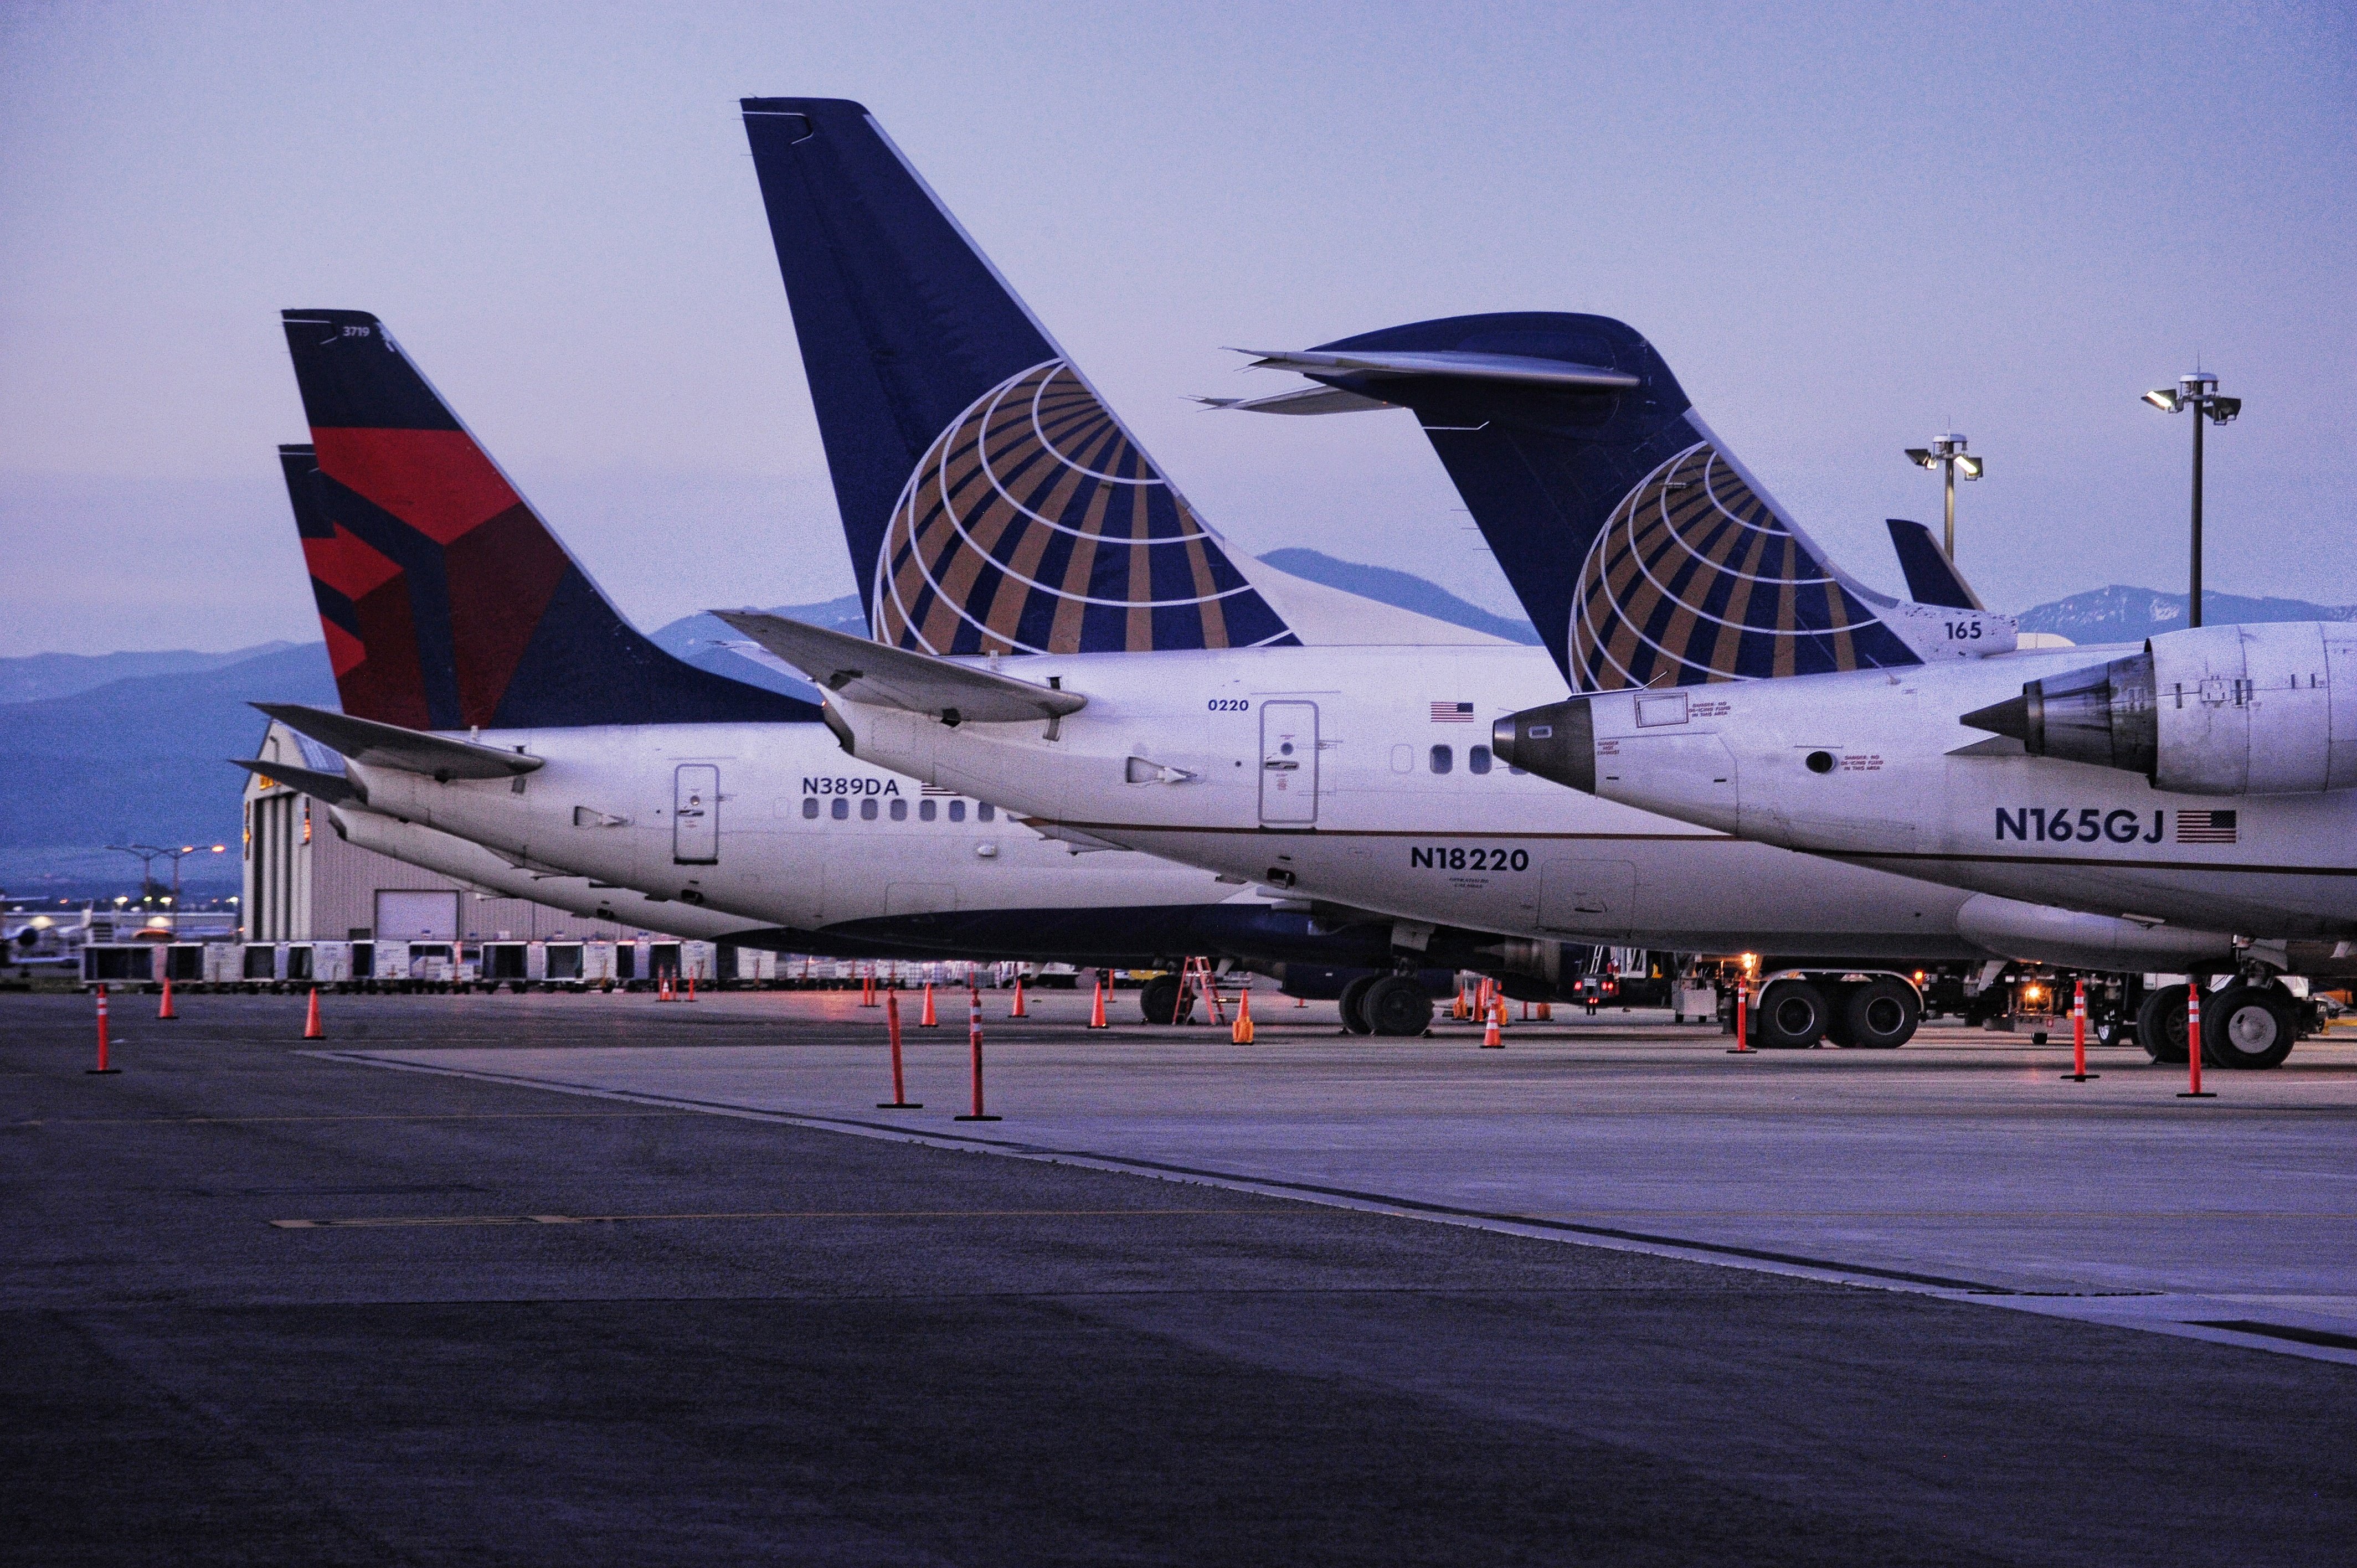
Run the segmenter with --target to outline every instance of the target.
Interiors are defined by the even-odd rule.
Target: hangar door
[[[375,894],[375,936],[382,940],[453,941],[458,937],[458,893],[455,891],[408,891],[381,890]]]
[[[674,862],[684,865],[710,865],[717,862],[717,768],[711,765],[681,765],[675,770],[674,833]]]
[[[1260,821],[1265,826],[1315,825],[1317,818],[1318,716],[1317,703],[1305,701],[1271,701],[1261,704],[1262,760],[1260,789]]]

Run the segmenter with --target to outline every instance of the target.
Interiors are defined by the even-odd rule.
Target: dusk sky
[[[1605,312],[1651,337],[1717,433],[1843,564],[1878,587],[1900,587],[1881,519],[1938,520],[1938,483],[1900,453],[1954,427],[1991,466],[1961,497],[1960,565],[2003,610],[2112,583],[2183,588],[2188,425],[2137,401],[2201,359],[2248,412],[2211,441],[2209,586],[2346,604],[2357,590],[2357,33],[2349,6],[2216,3],[2198,6],[933,5],[457,6],[6,5],[0,27],[0,654],[243,644],[318,635],[273,450],[307,434],[276,318],[286,306],[376,311],[593,574],[642,627],[710,606],[818,600],[853,583],[735,102],[752,93],[860,98],[1214,526],[1253,553],[1295,544],[1418,573],[1492,608],[1512,601],[1406,413],[1291,421],[1203,412],[1185,396],[1285,391],[1222,347],[1293,348],[1420,317],[1511,308]]]

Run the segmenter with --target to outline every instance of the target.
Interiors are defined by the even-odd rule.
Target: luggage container
[[[82,949],[82,983],[86,986],[100,984],[145,986],[157,982],[158,947],[153,943],[88,943]]]
[[[540,972],[535,978],[550,985],[562,985],[577,988],[583,982],[585,966],[584,943],[576,941],[553,942],[541,945],[538,956]]]

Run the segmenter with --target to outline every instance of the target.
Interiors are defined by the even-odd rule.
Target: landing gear
[[[1382,976],[1374,974],[1364,974],[1348,982],[1340,992],[1339,1007],[1342,1026],[1347,1033],[1362,1036],[1372,1034],[1374,1029],[1364,1010],[1364,999],[1367,993]]]
[[[1824,994],[1814,985],[1803,980],[1791,979],[1775,981],[1763,993],[1757,1010],[1756,1029],[1760,1048],[1806,1049],[1814,1046],[1826,1028],[1829,1015]]]
[[[2184,1065],[2188,1060],[2186,1016],[2189,987],[2181,983],[2160,988],[2147,993],[2139,1006],[2136,1022],[2136,1036],[2154,1063],[2161,1065]]]
[[[2203,998],[2202,1021],[2204,1060],[2215,1065],[2244,1069],[2276,1068],[2287,1057],[2298,1035],[2298,1022],[2292,997],[2273,983],[2255,986],[2238,982]]]
[[[1841,1002],[1836,1028],[1833,1032],[1837,1043],[1845,1047],[1872,1048],[1897,1048],[1910,1039],[1920,1022],[1921,1001],[1914,988],[1902,981],[1886,977],[1854,987]]]
[[[1422,1036],[1428,1029],[1433,1016],[1433,1001],[1421,982],[1414,976],[1394,974],[1377,978],[1361,996],[1360,1008],[1372,1034],[1396,1037]]]
[[[1175,973],[1165,973],[1149,980],[1140,991],[1140,1009],[1145,1023],[1158,1025],[1184,1024],[1193,1009],[1191,994],[1187,996],[1185,1012],[1180,1011],[1182,990],[1181,977]]]

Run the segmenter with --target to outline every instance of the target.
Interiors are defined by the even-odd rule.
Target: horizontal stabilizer
[[[253,703],[258,710],[357,763],[425,775],[438,780],[506,779],[541,768],[544,759],[450,737],[355,717],[302,704]]]
[[[366,805],[366,794],[355,781],[343,776],[254,758],[231,758],[231,763],[261,777],[266,787],[273,784],[288,786],[328,805],[354,802]]]
[[[1083,708],[1086,697],[999,675],[968,665],[753,611],[713,611],[716,616],[826,688],[852,701],[941,717],[945,722],[1016,722],[1060,717]]]
[[[1315,386],[1256,398],[1198,397],[1192,400],[1215,409],[1298,415],[1309,415],[1366,412],[1402,406],[1343,389]]]
[[[1332,350],[1270,351],[1235,349],[1256,356],[1251,368],[1287,370],[1308,375],[1345,375],[1378,381],[1393,378],[1434,378],[1511,383],[1536,387],[1600,390],[1631,390],[1641,385],[1639,376],[1615,369],[1527,355],[1469,350]]]

